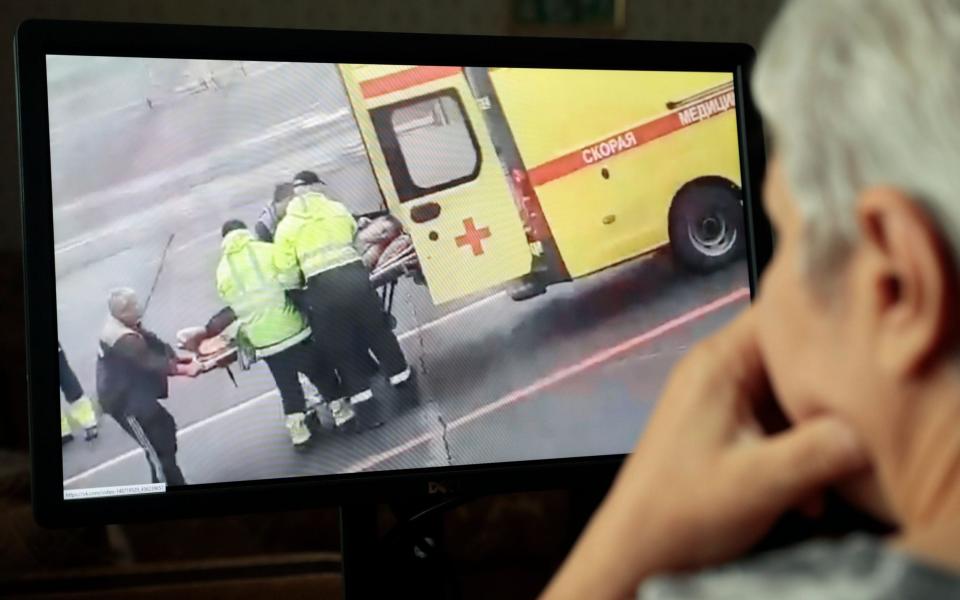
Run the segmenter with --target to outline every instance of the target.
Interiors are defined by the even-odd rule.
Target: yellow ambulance
[[[744,248],[740,166],[732,74],[723,73],[372,65],[338,65],[376,179],[389,211],[398,218],[412,239],[433,301],[438,304],[495,286],[505,286],[516,300],[542,293],[548,284],[575,279],[669,245],[681,264],[699,271],[713,270],[734,260]]]

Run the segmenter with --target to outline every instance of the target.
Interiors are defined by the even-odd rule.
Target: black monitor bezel
[[[746,44],[468,36],[105,23],[34,20],[21,23],[15,38],[24,266],[33,505],[37,521],[47,526],[59,526],[304,508],[324,504],[363,503],[435,493],[475,494],[586,485],[610,480],[623,455],[533,461],[192,486],[163,494],[65,501],[63,497],[61,442],[57,439],[58,403],[41,400],[59,395],[55,347],[57,343],[55,279],[45,55],[56,54],[279,61],[540,67],[641,70],[722,71],[734,73],[746,220],[751,294],[772,250],[772,232],[761,207],[760,192],[765,163],[762,126],[750,94],[748,75],[755,52]]]

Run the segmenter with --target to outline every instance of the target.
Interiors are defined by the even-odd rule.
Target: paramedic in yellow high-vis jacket
[[[344,205],[331,199],[323,192],[319,178],[309,170],[298,174],[294,180],[294,197],[289,203],[274,237],[274,259],[282,284],[289,289],[305,288],[303,295],[316,343],[328,361],[335,365],[345,389],[353,405],[371,399],[369,372],[365,368],[372,353],[381,369],[395,386],[409,379],[411,373],[398,342],[381,307],[380,299],[370,283],[368,271],[353,243],[358,223]]]
[[[295,447],[302,447],[310,441],[311,434],[306,422],[306,399],[297,374],[304,373],[327,401],[339,425],[350,419],[349,407],[340,397],[342,393],[333,369],[316,350],[311,340],[311,329],[306,319],[288,298],[284,287],[280,284],[273,262],[273,245],[256,239],[241,220],[229,220],[222,227],[222,256],[216,272],[218,294],[231,309],[240,323],[240,336],[253,347],[257,358],[265,361],[278,386],[286,417],[286,424]]]

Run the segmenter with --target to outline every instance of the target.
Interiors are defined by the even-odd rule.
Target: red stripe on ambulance
[[[688,107],[665,115],[580,149],[544,163],[529,170],[529,177],[532,184],[538,186],[562,177],[620,154],[727,111],[735,106],[735,95],[732,89],[721,94],[710,97]]]
[[[428,82],[458,74],[462,71],[461,67],[437,66],[418,66],[365,81],[360,84],[361,92],[364,98],[370,98],[401,90]]]

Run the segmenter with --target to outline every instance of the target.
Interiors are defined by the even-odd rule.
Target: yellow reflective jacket
[[[301,287],[307,279],[317,274],[361,259],[353,244],[357,228],[356,220],[343,204],[332,200],[321,192],[309,191],[291,200],[274,236],[274,264],[279,274],[281,283],[287,288]]]
[[[248,230],[236,230],[227,234],[222,241],[223,254],[216,270],[217,288],[221,299],[232,308],[240,323],[240,331],[255,348],[259,357],[265,357],[281,351],[309,337],[311,332],[304,317],[287,297],[284,288],[280,283],[273,261],[274,249],[272,244],[255,240]]]

